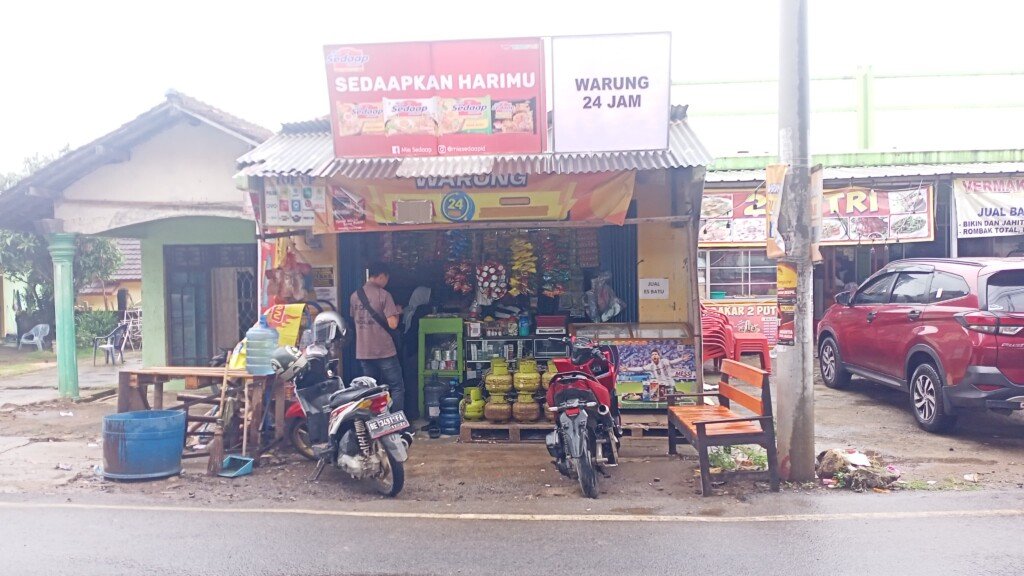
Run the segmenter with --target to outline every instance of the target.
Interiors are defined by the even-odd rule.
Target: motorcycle
[[[317,480],[328,463],[358,480],[371,480],[379,493],[388,496],[396,496],[404,487],[404,467],[411,439],[405,430],[410,426],[403,412],[390,412],[391,400],[388,388],[367,377],[356,378],[346,388],[339,377],[331,377],[317,383],[296,388],[296,397],[302,412],[304,455],[308,452],[318,462],[311,481]],[[310,365],[307,354],[293,347],[280,347],[274,353],[271,362],[278,377],[285,380],[304,380]],[[290,440],[298,442],[293,435],[298,419],[292,419],[289,426]]]
[[[572,339],[554,339],[570,345],[570,357],[552,360],[558,373],[550,381],[546,397],[548,410],[557,413],[555,429],[545,437],[545,443],[557,469],[567,477],[577,479],[585,496],[592,498],[598,498],[598,472],[604,468],[617,466],[621,433],[621,421],[615,389],[618,366],[617,350],[612,346],[598,345],[589,339],[576,337]]]

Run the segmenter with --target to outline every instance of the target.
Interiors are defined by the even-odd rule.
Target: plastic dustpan
[[[223,461],[222,468],[218,475],[224,477],[232,478],[251,474],[253,470],[254,460],[253,458],[232,455],[228,455]]]

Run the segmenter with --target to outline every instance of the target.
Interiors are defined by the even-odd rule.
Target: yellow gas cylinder
[[[533,422],[539,419],[541,415],[541,411],[540,406],[531,393],[519,393],[513,405],[512,412],[514,420],[521,422]]]
[[[480,387],[466,387],[460,407],[462,418],[467,421],[478,421],[484,418],[485,403]]]
[[[537,369],[537,364],[535,360],[528,358],[524,358],[519,361],[519,368],[514,377],[514,387],[520,395],[535,393],[540,386],[541,380],[541,376]]]

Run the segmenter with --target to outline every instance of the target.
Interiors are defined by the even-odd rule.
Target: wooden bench
[[[712,491],[709,457],[709,447],[714,446],[724,446],[754,444],[764,447],[767,453],[769,482],[772,491],[779,491],[779,480],[776,441],[772,412],[770,386],[767,372],[733,360],[723,360],[722,375],[718,393],[682,394],[672,394],[668,396],[668,426],[669,454],[677,454],[677,443],[682,440],[694,446],[699,455],[702,494],[707,497]],[[731,383],[735,380],[760,388],[761,392],[760,398],[744,392]],[[755,416],[745,416],[731,410],[734,403],[752,412]],[[698,400],[696,405],[680,405],[680,399],[691,398]],[[705,402],[707,397],[717,397],[720,405],[712,405]]]

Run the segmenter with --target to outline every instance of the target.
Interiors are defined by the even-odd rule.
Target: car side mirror
[[[840,293],[835,296],[835,302],[840,305],[847,306],[851,305],[853,293],[849,291],[845,291]]]

